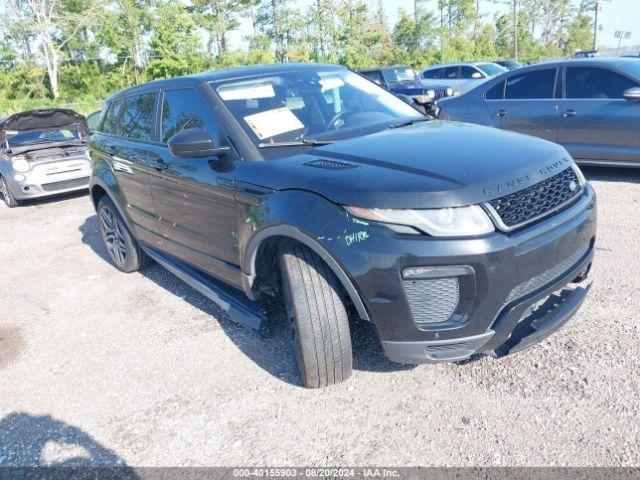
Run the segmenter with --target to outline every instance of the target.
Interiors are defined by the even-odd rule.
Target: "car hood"
[[[397,129],[391,129],[313,149],[306,153],[264,162],[256,162],[237,179],[276,190],[299,189],[315,192],[338,204],[377,208],[434,208],[462,206],[481,203],[528,187],[554,175],[574,162],[562,147],[540,139],[486,127],[462,123],[434,121]]]
[[[66,127],[72,127],[81,132],[83,136],[89,133],[85,117],[71,110],[65,109],[42,109],[17,113],[0,120],[0,144],[6,139],[6,132],[11,130],[20,132],[24,131],[51,128]]]

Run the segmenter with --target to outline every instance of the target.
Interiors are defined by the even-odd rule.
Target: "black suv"
[[[320,387],[342,381],[351,374],[352,360],[349,317],[373,322],[386,356],[393,361],[411,364],[463,360],[478,352],[499,356],[526,348],[560,328],[582,304],[590,286],[581,285],[591,267],[596,229],[595,193],[563,148],[543,140],[479,126],[432,121],[384,89],[345,68],[325,65],[291,64],[235,69],[153,82],[120,92],[106,101],[99,125],[90,142],[93,160],[91,192],[106,246],[115,266],[126,273],[141,269],[151,258],[221,305],[232,319],[261,330],[268,321],[259,306],[261,298],[285,298],[300,376],[307,387]]]

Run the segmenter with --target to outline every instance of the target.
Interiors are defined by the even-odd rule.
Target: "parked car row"
[[[242,68],[151,82],[115,93],[90,120],[92,124],[90,198],[97,213],[102,240],[112,263],[122,272],[134,272],[155,261],[222,307],[231,319],[264,333],[270,320],[263,306],[283,298],[301,383],[318,388],[347,380],[352,370],[350,318],[373,323],[386,357],[396,362],[415,364],[465,360],[479,353],[499,357],[526,349],[561,328],[584,302],[590,287],[587,281],[594,254],[597,215],[595,193],[565,148],[529,135],[469,123],[434,121],[414,107],[432,104],[416,97],[432,95],[409,66],[369,70],[360,75],[342,67],[311,64],[293,64]],[[553,105],[548,116],[559,113],[558,102],[575,91],[571,79],[586,75],[560,63],[510,71],[492,63],[439,66],[428,70],[440,81],[449,68],[457,77],[478,83],[467,94],[438,100],[439,116],[479,122],[484,108],[484,120],[520,118],[521,125],[542,122],[516,107],[529,101],[524,92],[550,90],[550,98],[530,99]],[[32,130],[71,129],[63,120],[5,131],[5,170],[15,177],[15,137]],[[636,108],[634,88],[624,86],[629,115]],[[86,149],[85,122],[73,142]],[[624,61],[610,71],[631,80]],[[584,88],[590,92],[597,74],[588,73]],[[565,109],[598,109],[577,103]],[[607,144],[620,138],[612,133],[604,139]],[[30,170],[37,162],[25,159]]]
[[[590,58],[540,64],[522,68],[496,77],[461,96],[438,102],[439,119],[475,123],[535,136],[563,145],[578,163],[588,165],[640,166],[640,59],[626,58]]]

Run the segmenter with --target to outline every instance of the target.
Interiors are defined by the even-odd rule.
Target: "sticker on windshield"
[[[226,101],[233,100],[244,100],[266,98],[271,98],[275,97],[275,92],[272,85],[267,83],[253,83],[249,84],[245,83],[245,84],[222,86],[218,88],[218,92],[221,98]]]
[[[244,117],[244,119],[260,140],[267,138],[294,131],[304,129],[305,127],[295,114],[285,107],[270,110],[250,115]]]

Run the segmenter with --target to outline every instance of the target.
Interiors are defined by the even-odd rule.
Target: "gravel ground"
[[[0,465],[60,465],[203,466],[222,465],[392,465],[457,466],[480,465],[631,466],[640,464],[640,303],[638,297],[640,282],[640,171],[586,170],[599,195],[599,235],[593,275],[595,285],[585,305],[566,327],[540,345],[501,361],[485,358],[464,364],[409,367],[394,365],[384,359],[368,324],[355,324],[355,372],[347,383],[321,391],[307,390],[298,385],[284,329],[266,339],[224,320],[210,302],[158,266],[127,276],[110,266],[99,240],[97,219],[85,194],[36,203],[17,209],[0,208]]]

